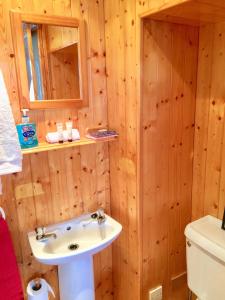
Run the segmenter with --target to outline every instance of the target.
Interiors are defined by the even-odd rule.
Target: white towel
[[[0,70],[0,176],[8,174],[22,171],[22,154],[15,125],[15,123],[9,101],[9,99],[3,76]]]
[[[47,142],[52,143],[58,143],[59,141],[59,137],[58,132],[49,132],[46,136],[46,138]],[[80,139],[80,135],[78,130],[76,129],[72,129],[72,139],[73,141],[78,140]],[[64,130],[63,133],[63,138],[64,142],[68,141],[68,134],[66,130]]]

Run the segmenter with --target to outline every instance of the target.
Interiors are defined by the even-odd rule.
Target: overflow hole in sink
[[[68,247],[69,250],[73,251],[78,249],[79,247],[79,245],[77,244],[70,244]]]
[[[71,226],[69,226],[65,229],[68,231],[72,229]]]

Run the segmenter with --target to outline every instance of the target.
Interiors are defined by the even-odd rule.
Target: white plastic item
[[[150,290],[149,293],[149,300],[161,300],[163,299],[162,294],[162,286],[159,286],[155,288]]]
[[[57,130],[58,134],[58,139],[59,143],[64,141],[63,138],[63,123],[56,123]]]
[[[67,121],[66,124],[66,128],[68,137],[68,141],[72,142],[72,130],[73,122],[71,121]]]
[[[185,232],[187,245],[186,246],[187,265],[188,285],[191,291],[195,293],[199,300],[214,300],[216,299],[221,300],[225,299],[225,291],[224,287],[225,273],[225,231],[221,229],[221,220],[211,216],[206,216],[187,225]]]
[[[49,132],[46,136],[46,141],[49,143],[58,143],[59,141],[59,137],[58,132]],[[78,130],[76,129],[72,129],[72,139],[73,141],[80,140],[80,135]],[[67,130],[64,130],[63,133],[63,141],[66,142],[67,142],[69,138],[68,139],[68,135]]]
[[[28,123],[29,123],[29,116],[27,114],[29,111],[29,109],[24,109],[20,110],[22,111],[22,122],[23,124]]]
[[[27,292],[28,300],[48,300],[49,298],[49,293],[53,293],[52,294],[54,298],[55,296],[54,292],[52,288],[47,282],[45,279],[41,279],[41,278],[39,279],[40,283],[40,289],[36,290],[33,288],[36,286],[36,282],[37,281],[33,280],[28,283],[27,290]]]

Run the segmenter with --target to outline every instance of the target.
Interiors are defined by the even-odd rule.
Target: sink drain
[[[79,245],[77,244],[70,244],[68,247],[69,250],[73,251],[78,249],[79,247]]]

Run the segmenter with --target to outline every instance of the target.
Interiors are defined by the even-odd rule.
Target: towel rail
[[[6,216],[4,211],[2,207],[0,207],[0,217],[3,217],[1,218],[6,219]]]

